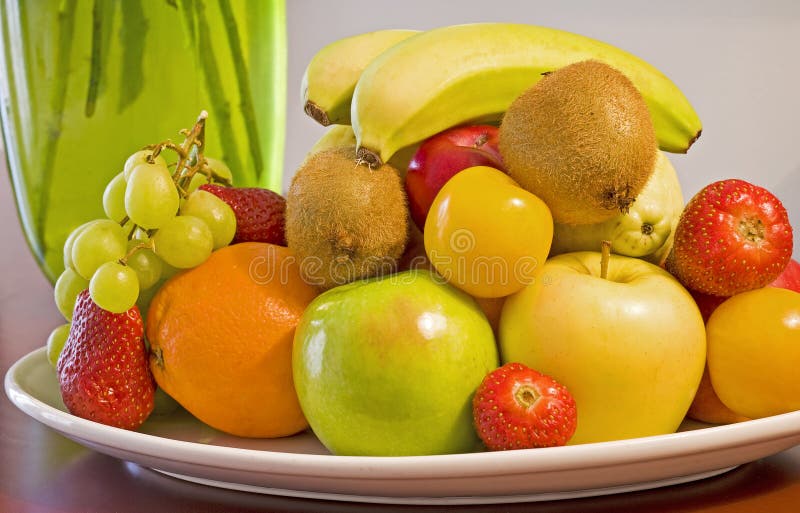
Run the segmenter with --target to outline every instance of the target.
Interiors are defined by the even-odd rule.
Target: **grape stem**
[[[191,130],[184,129],[179,132],[186,137],[181,145],[177,145],[169,140],[153,145],[146,146],[145,149],[152,150],[152,154],[148,156],[148,161],[152,163],[159,154],[165,149],[170,149],[178,155],[178,161],[174,164],[175,168],[172,174],[172,178],[180,195],[185,198],[187,194],[186,190],[194,174],[207,165],[203,153],[205,138],[205,123],[208,116],[207,112],[203,109]],[[228,181],[219,177],[221,181]]]
[[[152,153],[147,156],[147,161],[152,164],[155,160],[165,148],[171,149],[176,152],[179,156],[186,157],[186,155],[182,147],[176,145],[170,140],[169,140],[153,145],[146,146],[144,149],[151,149]]]
[[[152,240],[148,240],[147,242],[143,242],[139,244],[137,244],[130,248],[128,252],[123,258],[119,260],[119,263],[123,265],[127,265],[128,259],[132,256],[138,251],[142,249],[147,249],[154,250],[154,244]]]

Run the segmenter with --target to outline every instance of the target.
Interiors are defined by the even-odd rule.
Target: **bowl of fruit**
[[[607,494],[685,482],[721,473],[800,443],[800,265],[792,257],[793,234],[786,209],[774,193],[740,178],[711,182],[687,202],[668,153],[686,153],[702,134],[700,118],[679,88],[655,67],[612,45],[558,30],[519,24],[478,23],[423,31],[388,30],[347,37],[320,50],[309,63],[302,84],[304,111],[328,129],[293,175],[286,192],[236,187],[224,162],[207,156],[203,128],[214,121],[202,112],[181,143],[144,141],[106,188],[102,200],[107,217],[76,227],[64,246],[64,271],[55,284],[55,302],[67,322],[53,331],[45,346],[18,361],[5,376],[6,393],[22,411],[88,447],[181,478],[218,486],[272,494],[389,503],[477,503],[532,501]]]

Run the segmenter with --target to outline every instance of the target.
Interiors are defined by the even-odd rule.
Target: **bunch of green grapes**
[[[70,321],[78,293],[88,288],[93,301],[103,309],[116,313],[124,313],[137,303],[144,314],[149,301],[164,281],[181,270],[196,267],[205,261],[213,251],[230,244],[236,229],[235,214],[228,204],[209,192],[197,188],[209,182],[231,185],[231,171],[222,161],[204,157],[201,151],[188,154],[189,144],[182,148],[167,142],[134,153],[126,160],[123,170],[110,181],[104,191],[102,202],[106,218],[89,221],[72,231],[64,245],[64,271],[57,280],[54,291],[55,303],[66,320]],[[165,149],[173,149],[179,156],[173,173],[161,153]],[[56,328],[51,336],[57,338],[48,345],[59,346],[68,331],[68,324]]]

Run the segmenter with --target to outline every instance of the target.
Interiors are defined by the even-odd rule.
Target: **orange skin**
[[[744,421],[749,419],[730,410],[718,397],[712,385],[707,364],[706,364],[702,378],[692,403],[687,413],[688,417],[698,421],[715,424],[726,424]],[[713,296],[696,291],[688,290],[695,300],[706,324],[713,311],[728,298]]]
[[[204,263],[169,280],[153,298],[149,311],[146,331],[151,347],[150,367],[159,386],[196,417],[210,426],[230,434],[246,437],[278,437],[291,435],[305,429],[307,424],[299,405],[293,382],[291,359],[294,331],[305,308],[317,294],[316,289],[302,280],[299,271],[299,263],[289,248],[263,243],[239,243],[218,250]]]
[[[694,399],[687,413],[688,417],[698,421],[715,424],[727,424],[745,421],[749,419],[730,410],[718,397],[712,385],[707,364]]]

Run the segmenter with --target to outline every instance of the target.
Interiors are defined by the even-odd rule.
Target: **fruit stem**
[[[357,150],[356,160],[357,164],[367,164],[371,169],[379,167],[383,164],[379,154],[367,148],[363,147],[359,147]]]
[[[173,148],[179,156],[173,176],[173,178],[179,190],[185,190],[189,184],[198,167],[198,162],[204,162],[203,154],[205,122],[208,116],[207,112],[204,109],[200,114],[193,128],[189,132],[184,132],[185,136],[184,142],[177,148]]]
[[[515,392],[515,398],[518,404],[522,405],[526,410],[534,405],[541,395],[533,388],[528,386],[520,386]]]
[[[601,243],[601,272],[600,277],[603,279],[607,279],[608,269],[610,259],[611,251],[611,241],[607,240],[603,240]]]
[[[121,264],[126,265],[128,259],[140,249],[149,249],[153,250],[154,246],[153,242],[150,239],[148,242],[144,242],[131,247],[127,254],[121,259],[119,261]]]
[[[327,114],[323,109],[313,102],[309,100],[305,103],[304,108],[304,112],[318,123],[323,126],[328,126],[331,124],[329,118]]]

